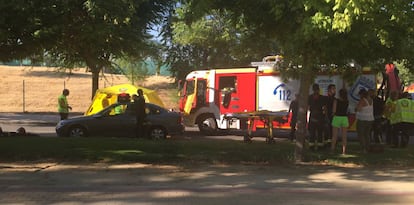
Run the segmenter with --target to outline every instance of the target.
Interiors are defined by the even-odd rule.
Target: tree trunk
[[[295,156],[295,160],[296,162],[300,162],[304,161],[305,153],[306,152],[305,145],[305,141],[307,134],[307,118],[309,89],[311,82],[311,77],[308,75],[303,75],[301,79],[300,78],[299,99],[299,106],[298,115],[297,128],[296,137]]]
[[[84,55],[86,56],[85,59],[86,65],[90,70],[92,74],[92,85],[91,100],[93,100],[95,94],[99,87],[99,75],[103,68],[106,67],[110,67],[111,64],[109,60],[109,55],[105,55],[101,56],[104,58],[99,58],[89,57],[94,55]],[[105,59],[103,60],[98,60],[100,59]]]
[[[87,62],[87,66],[90,71],[92,74],[92,86],[91,95],[91,99],[92,101],[96,92],[99,87],[99,76],[101,69],[102,71],[101,67],[95,65],[89,64]]]
[[[307,120],[308,102],[309,90],[310,86],[314,79],[311,66],[308,64],[304,65],[304,69],[306,69],[300,79],[299,98],[299,105],[297,127],[296,137],[295,154],[295,161],[296,163],[305,161],[306,152],[305,141],[307,134]]]
[[[161,71],[161,61],[159,61],[156,66],[156,70],[155,75],[158,76],[160,75]]]
[[[99,74],[101,69],[96,68],[92,68],[94,69],[91,69],[92,73],[92,94],[91,99],[92,101],[96,92],[99,87]]]

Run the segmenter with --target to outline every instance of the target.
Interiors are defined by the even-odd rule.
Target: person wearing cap
[[[69,106],[67,99],[67,97],[69,94],[70,93],[68,89],[64,89],[62,92],[62,93],[58,98],[58,112],[60,116],[61,120],[69,119],[68,118],[69,112],[72,108],[73,107]]]
[[[370,138],[369,138],[372,128],[374,121],[373,105],[373,101],[371,97],[369,95],[367,90],[363,89],[362,88],[359,92],[360,99],[355,109],[357,122],[356,123],[357,135],[359,139],[362,149],[364,153],[368,152],[368,150],[370,142]]]

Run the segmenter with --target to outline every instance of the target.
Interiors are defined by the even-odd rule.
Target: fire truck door
[[[196,104],[195,107],[197,108],[204,107],[206,105],[207,91],[207,83],[205,79],[198,79],[196,83],[196,101],[195,99]]]
[[[191,111],[193,107],[195,95],[195,84],[196,80],[190,80],[192,81],[187,81],[184,86],[182,95],[180,97],[180,108],[184,113],[189,114]]]
[[[180,106],[184,106],[183,111],[188,114],[190,113],[192,109],[199,108],[205,106],[206,102],[206,80],[202,79],[193,79],[195,80],[188,81],[186,82],[185,89],[185,94],[181,97],[180,102]]]
[[[218,83],[219,93],[220,113],[232,113],[248,111],[255,111],[255,102],[256,90],[254,81],[255,79],[254,73],[250,74],[245,73],[229,76],[228,74],[218,77]]]

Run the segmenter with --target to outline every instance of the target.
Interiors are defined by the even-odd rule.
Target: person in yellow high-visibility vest
[[[408,131],[413,128],[414,124],[414,103],[410,98],[412,97],[407,93],[403,93],[402,98],[396,101],[395,111],[394,116],[394,121],[395,123],[393,131],[393,145],[396,147],[404,147],[407,145],[408,141]]]
[[[413,104],[412,99],[408,98],[410,96],[406,94],[403,94],[401,99],[397,100],[396,102],[395,117],[396,123],[406,122],[407,123],[414,123],[414,115]]]
[[[72,108],[73,107],[69,106],[67,99],[67,97],[69,94],[70,93],[68,89],[64,89],[62,92],[62,93],[58,98],[58,111],[62,121],[68,118],[69,112]]]

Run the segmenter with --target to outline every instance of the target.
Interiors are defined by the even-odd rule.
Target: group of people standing
[[[405,147],[408,143],[409,139],[409,135],[414,131],[414,102],[412,99],[410,94],[406,92],[400,94],[399,92],[395,91],[390,93],[390,97],[386,100],[385,105],[384,115],[387,120],[386,139],[386,143],[394,147]]]
[[[313,84],[312,89],[313,93],[308,98],[308,104],[309,116],[308,120],[309,142],[309,146],[316,150],[320,148],[330,148],[331,153],[336,151],[338,136],[341,136],[342,147],[341,153],[346,155],[347,141],[347,133],[350,126],[348,116],[351,111],[349,106],[348,93],[345,88],[341,88],[336,97],[336,86],[333,84],[328,85],[326,96],[320,94],[320,88],[318,84]],[[361,89],[358,94],[360,98],[354,109],[356,120],[356,131],[363,152],[368,152],[371,143],[380,143],[382,139],[381,133],[384,127],[388,128],[387,143],[390,144],[397,142],[396,136],[392,136],[401,128],[401,123],[397,125],[396,121],[410,121],[408,120],[397,120],[404,117],[411,118],[414,124],[414,110],[410,113],[402,111],[398,111],[398,92],[391,92],[390,96],[386,102],[378,97],[374,89]],[[290,139],[293,140],[295,135],[298,105],[297,97],[291,103],[289,110],[292,114]],[[408,101],[404,100],[404,104],[411,103],[412,99]],[[407,95],[403,95],[402,99],[407,99]],[[387,127],[386,119],[390,122]],[[408,140],[402,139],[405,144]],[[414,107],[414,102],[412,105],[406,107]]]
[[[330,147],[331,151],[334,152],[336,147],[337,139],[340,131],[342,138],[342,154],[346,154],[347,132],[349,126],[348,113],[349,102],[347,90],[343,88],[339,90],[339,98],[336,98],[336,86],[333,84],[328,85],[327,92],[327,96],[320,95],[320,88],[318,84],[313,84],[312,89],[313,93],[308,98],[308,104],[310,113],[308,122],[309,138],[309,145],[317,149],[320,147]]]
[[[129,94],[123,93],[119,94],[118,97],[118,102],[121,103],[126,103],[132,101],[131,106],[132,105],[135,112],[136,120],[136,137],[145,137],[147,133],[146,132],[145,126],[146,114],[146,104],[144,94],[142,89],[138,89],[136,95],[135,93],[130,100]],[[73,109],[72,108],[68,103],[67,97],[70,93],[68,89],[63,89],[62,94],[58,96],[58,112],[60,116],[60,120],[63,120],[68,119],[69,111]],[[116,106],[119,107],[121,106]]]
[[[309,117],[308,121],[309,141],[309,146],[318,149],[318,147],[325,147],[330,144],[334,145],[337,140],[337,135],[340,127],[342,129],[342,135],[345,136],[347,131],[348,123],[349,125],[347,116],[348,106],[347,93],[346,89],[341,89],[340,92],[339,98],[335,98],[336,92],[336,86],[333,84],[329,84],[326,97],[320,94],[320,89],[319,84],[313,84],[312,89],[312,94],[308,98],[308,103]],[[297,112],[299,107],[298,102],[298,96],[296,93],[296,98],[290,103],[289,112],[292,112],[290,126],[291,128],[290,137],[291,141],[295,138],[295,134],[297,118]]]

